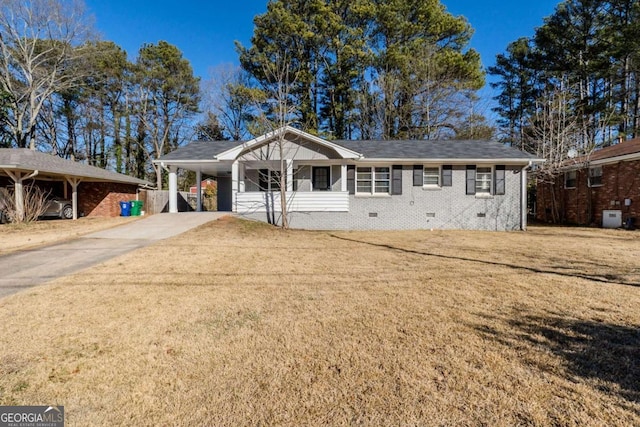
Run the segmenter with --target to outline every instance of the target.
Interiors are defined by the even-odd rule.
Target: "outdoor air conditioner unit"
[[[603,228],[620,228],[622,225],[622,210],[603,210],[602,223]]]

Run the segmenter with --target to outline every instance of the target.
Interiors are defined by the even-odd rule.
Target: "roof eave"
[[[460,165],[469,164],[498,164],[521,165],[527,165],[530,163],[545,163],[544,159],[537,158],[529,159],[522,158],[518,159],[508,158],[493,158],[489,159],[471,158],[466,158],[462,159],[456,158],[370,158],[365,157],[358,159],[361,162],[378,162],[391,163],[395,162],[400,163],[427,163],[450,164]]]
[[[590,165],[598,165],[610,163],[616,163],[622,161],[627,161],[636,160],[640,159],[640,152],[636,152],[638,153],[634,153],[623,155],[595,160],[589,162]]]
[[[82,181],[87,182],[114,182],[134,185],[143,186],[154,186],[150,183],[142,180],[139,182],[132,178],[131,180],[125,179],[101,177],[81,175],[73,173],[68,173],[57,171],[52,171],[50,170],[17,164],[13,164],[11,165],[0,165],[0,170],[7,169],[28,172],[38,171],[40,176],[45,175],[61,177],[72,177],[81,178]]]

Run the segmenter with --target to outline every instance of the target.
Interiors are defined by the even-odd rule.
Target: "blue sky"
[[[85,0],[89,11],[94,15],[96,27],[103,39],[113,41],[128,52],[130,60],[134,60],[142,43],[156,43],[161,39],[177,46],[192,64],[195,74],[206,80],[210,68],[221,64],[238,63],[233,41],[237,40],[247,46],[253,31],[253,17],[266,11],[267,0],[237,1],[185,1],[179,2],[164,0]],[[531,36],[537,26],[541,25],[544,18],[552,13],[559,0],[508,1],[502,0],[440,0],[453,15],[464,15],[476,31],[470,45],[480,52],[485,67],[493,65],[496,54],[504,52],[508,43],[522,36]]]

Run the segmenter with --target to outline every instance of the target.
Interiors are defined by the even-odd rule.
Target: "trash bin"
[[[635,228],[635,217],[629,217],[624,221],[623,226],[623,228],[627,230],[634,230]]]
[[[140,216],[143,205],[143,201],[137,200],[132,200],[131,202],[130,200],[131,210],[131,216]]]
[[[129,202],[124,201],[120,201],[121,216],[131,216],[131,206]]]

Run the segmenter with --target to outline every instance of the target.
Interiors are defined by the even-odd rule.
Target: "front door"
[[[330,191],[330,167],[313,167],[312,178],[313,191]]]
[[[225,212],[232,212],[232,181],[231,177],[217,177],[217,205],[218,211]]]

